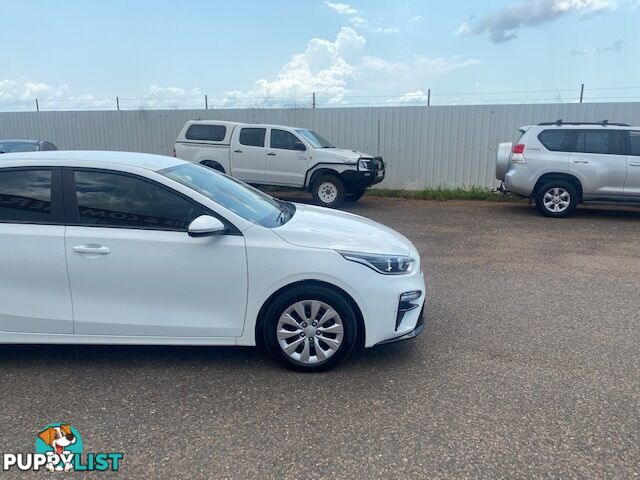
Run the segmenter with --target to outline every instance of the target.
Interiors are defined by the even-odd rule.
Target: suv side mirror
[[[299,151],[306,151],[306,146],[301,142],[299,141],[294,144],[294,150]]]
[[[209,215],[201,215],[193,220],[188,227],[188,234],[192,237],[200,237],[217,235],[224,233],[226,229],[223,223],[218,219]]]

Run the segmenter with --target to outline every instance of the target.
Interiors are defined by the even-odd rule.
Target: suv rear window
[[[563,151],[568,152],[572,150],[573,139],[575,138],[575,130],[562,130],[559,129],[555,130],[543,130],[538,136],[538,138],[548,151]]]
[[[188,129],[185,135],[186,139],[190,140],[207,141],[214,141],[218,142],[224,140],[226,133],[226,126],[222,125],[213,125],[193,124]]]
[[[266,130],[265,128],[242,128],[240,133],[239,140],[240,144],[248,146],[264,147],[265,142]]]

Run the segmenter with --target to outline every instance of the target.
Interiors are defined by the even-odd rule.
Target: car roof
[[[141,168],[149,170],[156,171],[188,163],[184,161],[174,157],[134,152],[106,151],[45,151],[31,152],[9,153],[4,154],[0,157],[1,161],[0,166],[8,161],[19,161],[25,165],[44,161],[49,162],[54,162],[59,161],[59,166],[64,166],[70,162],[75,166],[83,166],[83,165],[95,167],[101,163],[108,164],[118,164]]]

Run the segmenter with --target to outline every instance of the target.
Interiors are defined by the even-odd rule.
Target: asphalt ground
[[[253,348],[237,348],[1,346],[0,355],[0,452],[32,452],[37,430],[49,422],[67,420],[83,435],[85,451],[125,453],[119,473],[93,474],[93,478],[258,478],[262,479],[345,478],[637,478],[640,470],[640,209],[581,208],[567,220],[545,219],[524,203],[436,202],[367,197],[347,209],[394,227],[413,241],[420,251],[428,285],[427,330],[414,341],[356,352],[334,371],[310,375],[287,371]],[[1,477],[27,478],[30,474],[0,472]]]

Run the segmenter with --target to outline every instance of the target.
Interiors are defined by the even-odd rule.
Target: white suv
[[[548,217],[567,217],[574,211],[578,202],[630,205],[640,205],[640,128],[621,123],[599,122],[565,122],[559,120],[520,128],[521,136],[515,143],[503,143],[499,145],[497,156],[496,177],[503,182],[502,190],[535,199],[537,208]]]

